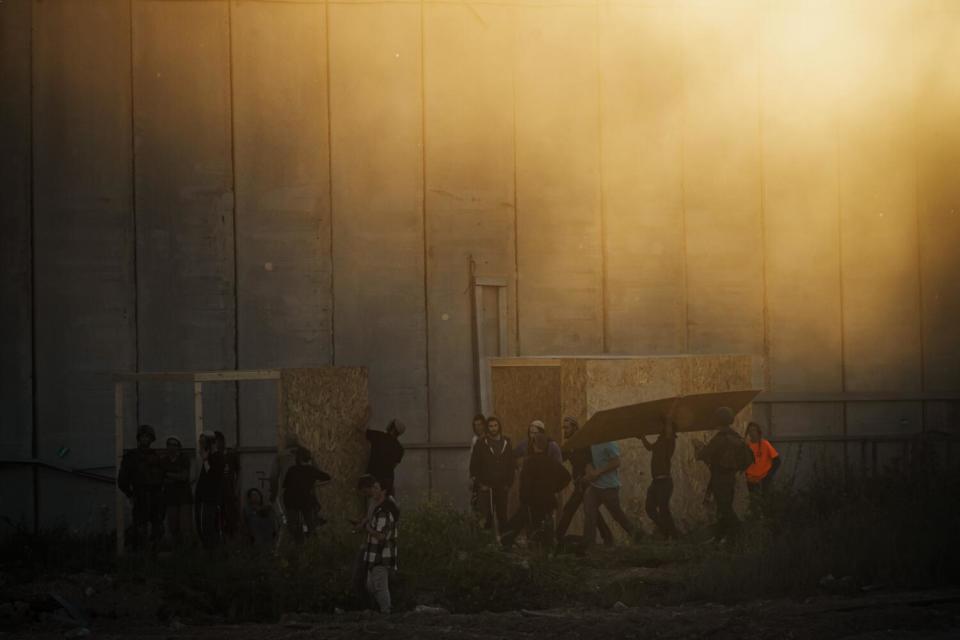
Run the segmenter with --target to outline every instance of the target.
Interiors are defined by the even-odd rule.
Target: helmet
[[[137,439],[139,440],[140,437],[145,434],[149,436],[151,443],[156,440],[156,436],[155,431],[153,427],[147,424],[143,424],[138,427],[137,432]]]

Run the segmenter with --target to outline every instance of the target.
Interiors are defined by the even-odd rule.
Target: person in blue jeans
[[[591,445],[592,467],[583,475],[587,485],[584,495],[584,506],[585,520],[583,541],[578,553],[583,554],[595,541],[600,505],[604,506],[612,517],[632,538],[636,538],[639,531],[624,512],[620,503],[620,489],[619,468],[621,463],[619,446],[615,441]]]

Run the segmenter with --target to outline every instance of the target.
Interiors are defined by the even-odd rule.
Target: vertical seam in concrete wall
[[[764,117],[764,78],[764,61],[766,26],[766,9],[765,5],[760,8],[759,32],[757,39],[757,96],[758,112],[757,116],[758,136],[759,188],[760,206],[759,210],[761,241],[761,264],[763,293],[762,306],[762,320],[763,379],[765,390],[771,389],[770,357],[770,330],[767,266],[767,236],[766,219],[765,145],[763,121]],[[773,435],[773,405],[766,405],[768,435]]]
[[[596,0],[594,45],[595,50],[597,81],[597,105],[598,109],[597,152],[599,203],[599,222],[601,265],[601,280],[600,284],[601,302],[601,347],[603,353],[608,353],[609,349],[608,342],[608,257],[605,196],[604,182],[603,143],[603,78],[600,48],[601,0]]]
[[[913,127],[914,201],[916,236],[918,315],[918,324],[920,354],[920,388],[921,394],[926,391],[926,375],[925,361],[926,357],[925,340],[926,333],[924,323],[926,316],[924,311],[923,270],[923,248],[920,199],[920,165],[919,156],[920,134],[918,104],[917,61],[917,38],[916,21],[914,23],[911,36],[912,109]],[[926,432],[926,401],[920,400],[921,414],[920,432]],[[913,20],[918,20],[914,15]]]
[[[330,365],[336,365],[335,331],[335,298],[334,275],[335,264],[334,257],[334,230],[333,219],[334,215],[333,196],[333,186],[332,137],[331,95],[331,70],[330,57],[331,53],[330,40],[330,0],[326,0],[324,4],[325,72],[327,117],[326,128],[327,139],[328,201],[328,220],[329,257],[330,273],[329,277],[330,309],[329,313],[330,319]]]
[[[683,349],[684,354],[689,352],[689,301],[688,278],[688,259],[686,207],[686,135],[687,80],[686,67],[687,15],[687,4],[685,0],[681,7],[681,54],[682,58],[680,67],[681,71],[681,104],[680,123],[681,133],[680,156],[681,170],[680,175],[681,181],[680,188],[681,210],[681,239],[683,258],[682,264],[683,304],[683,325],[682,329]]]
[[[517,37],[517,17],[518,7],[513,4],[511,16],[512,27],[511,50],[512,128],[513,175],[513,197],[514,271],[513,275],[515,304],[514,305],[514,329],[515,337],[514,352],[517,356],[521,355],[520,306],[519,234],[519,207],[518,174],[517,131]]]
[[[135,370],[139,373],[141,364],[140,345],[139,281],[138,262],[138,233],[136,199],[136,146],[134,68],[134,21],[133,0],[129,0],[128,4],[129,24],[129,51],[130,113],[131,138],[130,142],[131,172],[131,202],[132,240],[133,246],[132,259],[134,331],[134,344]],[[136,382],[134,386],[135,390],[135,418],[138,425],[140,421],[140,383]]]
[[[836,130],[835,137],[835,160],[837,180],[838,264],[840,325],[840,373],[841,391],[845,393],[847,389],[846,380],[846,351],[844,298],[845,300],[844,271],[843,233],[842,160],[842,144],[839,119],[835,119],[834,126]],[[848,432],[847,425],[847,404],[845,400],[841,405],[842,434],[845,438]],[[847,454],[847,443],[844,442],[844,455],[845,461]]]
[[[29,251],[30,276],[31,338],[31,456],[35,461],[39,455],[39,443],[37,365],[36,314],[35,214],[34,178],[35,174],[34,133],[35,128],[34,105],[34,62],[35,58],[34,49],[35,36],[34,21],[34,7],[31,1],[29,12],[30,34],[29,57],[28,65],[29,71],[29,92],[28,101],[30,113],[28,138],[29,154],[29,178],[28,176],[30,234]],[[33,498],[33,525],[35,533],[39,532],[39,467],[33,463],[32,468]]]
[[[421,145],[421,211],[423,266],[423,300],[425,341],[424,342],[426,384],[425,389],[426,429],[427,443],[432,442],[431,426],[430,351],[430,333],[428,259],[428,226],[426,206],[426,103],[425,80],[425,7],[424,0],[420,0],[420,37],[419,41],[420,49]],[[427,447],[427,492],[428,500],[432,495],[433,474],[432,463],[432,447]]]
[[[232,209],[233,266],[234,324],[234,368],[239,370],[240,340],[240,313],[238,259],[239,244],[238,239],[237,210],[236,149],[234,97],[234,66],[233,43],[234,36],[232,18],[233,0],[227,0],[228,52],[228,73],[230,128],[231,191]],[[233,382],[234,389],[235,431],[235,446],[239,447],[241,443],[241,424],[240,381]]]

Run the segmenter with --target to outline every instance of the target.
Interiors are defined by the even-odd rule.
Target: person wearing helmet
[[[154,545],[163,537],[164,506],[162,492],[162,471],[158,454],[151,446],[156,439],[155,431],[152,426],[145,424],[139,426],[137,432],[137,447],[124,453],[118,475],[117,486],[132,503],[132,512],[133,524],[130,530],[129,544],[139,550],[148,541]]]
[[[391,420],[384,431],[373,430],[366,427],[370,416],[370,411],[368,407],[357,428],[363,433],[370,444],[370,454],[367,467],[367,473],[377,479],[382,489],[390,496],[395,496],[394,483],[394,475],[396,466],[401,462],[404,454],[404,448],[399,442],[399,438],[405,431],[405,424],[397,419]]]
[[[753,453],[737,432],[733,430],[734,414],[729,407],[719,407],[714,414],[714,421],[719,430],[711,439],[707,445],[695,444],[695,458],[707,464],[710,470],[710,479],[709,490],[715,500],[717,512],[717,521],[715,527],[715,538],[718,542],[732,539],[738,534],[740,522],[733,508],[736,474],[745,471],[754,461]]]

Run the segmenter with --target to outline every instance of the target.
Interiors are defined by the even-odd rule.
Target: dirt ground
[[[565,609],[468,614],[403,612],[385,616],[371,613],[313,614],[288,614],[275,624],[184,624],[178,621],[162,625],[155,621],[118,618],[92,620],[89,635],[71,630],[71,626],[48,618],[0,635],[0,637],[42,639],[73,637],[107,638],[256,640],[384,638],[397,639],[495,638],[516,639],[539,638],[573,639],[646,638],[669,639],[692,638],[740,639],[749,638],[823,639],[828,638],[884,639],[891,638],[960,638],[960,590],[919,592],[896,592],[849,597],[825,596],[799,601],[760,601],[732,606],[713,604],[691,604],[672,606],[615,607],[608,609]]]

